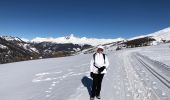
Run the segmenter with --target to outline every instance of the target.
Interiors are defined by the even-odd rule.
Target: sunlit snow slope
[[[74,56],[60,58],[56,58],[36,60],[5,64],[0,65],[0,100],[89,100],[89,96],[91,88],[92,82],[91,78],[89,78],[89,65],[92,55],[92,54],[82,54]],[[164,60],[160,60],[159,62],[156,60],[164,59],[165,55],[161,56],[164,49],[170,49],[169,47],[170,43],[165,45],[161,45],[149,47],[145,47],[130,49],[126,49],[118,51],[111,51],[105,52],[108,56],[110,63],[109,67],[108,72],[105,76],[103,82],[101,94],[102,100],[170,100],[170,63],[163,63],[168,61]],[[154,55],[148,53],[158,54],[159,59],[153,59]],[[170,54],[170,50],[165,52]],[[167,55],[168,60],[170,57],[170,55]]]

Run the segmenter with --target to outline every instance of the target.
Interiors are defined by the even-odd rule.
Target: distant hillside
[[[23,40],[17,37],[7,36],[0,36],[0,63],[6,63],[20,61],[35,59],[45,58],[58,57],[68,56],[77,54],[82,53],[86,54],[95,52],[96,48],[97,45],[101,45],[105,46],[105,48],[109,50],[109,48],[116,48],[114,49],[119,50],[122,48],[131,48],[136,47],[147,46],[157,44],[164,42],[170,42],[170,27],[164,29],[157,32],[151,33],[151,34],[134,37],[126,40],[122,38],[112,39],[101,39],[91,38],[81,37],[83,38],[76,37],[72,34],[69,36],[54,38],[36,38],[30,41],[26,39]]]
[[[157,41],[165,40],[166,41],[170,41],[170,27],[163,29],[159,31],[145,35],[143,35],[135,37],[134,37],[127,40],[132,40],[145,37],[151,37],[155,39]]]
[[[149,34],[150,36],[154,36],[152,37],[159,41],[162,40],[170,41],[170,27],[169,27],[167,28],[166,28],[157,32],[155,32],[151,34]]]
[[[0,39],[0,52],[1,50],[0,57],[0,63],[4,63],[13,62],[27,60],[32,59],[36,59],[40,56],[38,51],[35,47],[30,44],[23,41],[20,38],[8,36],[1,36]]]
[[[39,42],[41,43],[26,42],[17,37],[7,36],[1,36],[0,39],[0,63],[6,63],[20,61],[35,59],[43,58],[60,57],[65,56],[69,56],[76,53],[88,48],[90,48],[93,46],[89,45],[81,45],[69,43],[61,44],[49,42]]]

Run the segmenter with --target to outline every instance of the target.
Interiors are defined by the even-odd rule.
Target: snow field
[[[0,83],[0,99],[5,100],[88,100],[90,93],[92,84],[92,80],[89,76],[90,65],[90,61],[92,57],[92,54],[82,54],[78,55],[67,57],[47,59],[36,60],[5,64],[0,65],[0,74],[1,78]],[[110,49],[106,52],[110,61],[110,65],[108,69],[107,68],[108,73],[104,77],[102,85],[101,96],[102,100],[170,100],[170,95],[169,82],[170,74],[169,65],[167,62],[166,58],[170,59],[170,53],[168,44],[164,45],[138,48],[128,49],[117,51],[110,50]],[[167,55],[162,54],[162,50],[166,51]],[[156,58],[155,54],[159,55]]]

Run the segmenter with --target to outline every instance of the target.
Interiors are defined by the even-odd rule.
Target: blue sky
[[[170,0],[0,0],[0,35],[6,35],[17,36],[23,38],[31,39],[37,37],[58,37],[67,35],[72,33],[80,37],[105,38],[115,38],[120,37],[129,38],[135,36],[151,33],[170,26]]]

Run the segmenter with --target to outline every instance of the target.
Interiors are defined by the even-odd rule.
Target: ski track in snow
[[[87,55],[81,54],[76,56],[41,60],[30,61],[15,63],[0,65],[0,74],[1,78],[0,83],[0,99],[5,100],[89,100],[89,91],[91,90],[92,80],[89,76],[89,66],[92,54]],[[170,90],[169,86],[170,76],[170,68],[166,60],[162,59],[160,62],[159,60],[161,57],[161,50],[159,46],[157,47],[146,47],[140,48],[128,49],[117,51],[111,50],[106,52],[108,56],[110,63],[108,70],[108,72],[104,77],[102,85],[101,100],[170,100]],[[147,55],[149,51],[149,53],[155,53],[154,49],[157,50],[156,53],[159,54],[159,58],[152,59],[152,54]],[[165,44],[162,49],[166,48],[168,53],[168,49]]]

